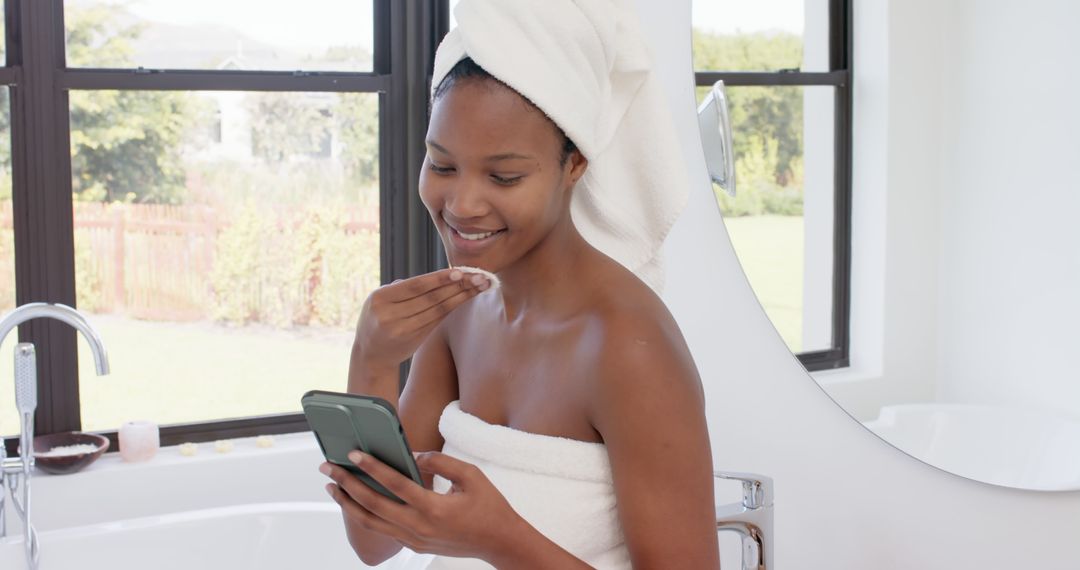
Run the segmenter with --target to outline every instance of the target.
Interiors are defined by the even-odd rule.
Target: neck
[[[501,285],[498,291],[501,297],[505,322],[510,322],[536,315],[568,315],[574,311],[577,297],[574,293],[581,288],[579,266],[590,246],[573,225],[567,215],[540,243],[513,264],[499,272]]]

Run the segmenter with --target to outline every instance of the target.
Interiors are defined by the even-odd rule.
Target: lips
[[[457,233],[466,239],[475,240],[483,239],[497,233],[497,230],[491,231],[471,231],[459,230],[454,228]]]
[[[443,218],[444,223],[449,227],[461,233],[468,234],[481,234],[501,230],[506,228],[482,228],[474,226],[469,226],[460,224],[452,223],[444,217]]]
[[[447,225],[450,236],[450,241],[455,250],[465,253],[475,253],[480,252],[488,248],[492,243],[497,241],[505,233],[505,229],[499,230],[486,237],[479,239],[468,239],[462,236],[458,230],[449,224]],[[486,232],[476,232],[479,233],[488,233]]]

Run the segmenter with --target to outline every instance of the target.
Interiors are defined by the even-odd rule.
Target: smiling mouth
[[[498,230],[480,233],[466,233],[458,231],[457,229],[447,224],[447,227],[453,237],[459,240],[467,242],[480,243],[488,241],[497,236],[505,232],[506,228]]]
[[[472,241],[482,241],[505,231],[505,229],[473,234],[461,232],[451,226],[447,227],[457,236],[465,240]]]

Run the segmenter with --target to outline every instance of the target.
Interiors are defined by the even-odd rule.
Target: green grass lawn
[[[91,322],[99,331],[111,356],[112,374],[97,378],[87,344],[80,338],[80,390],[84,430],[116,429],[124,420],[145,419],[165,424],[300,411],[299,398],[307,389],[345,390],[352,332],[330,329],[287,331],[263,327],[231,327],[207,323],[158,323],[108,315],[91,315]],[[801,347],[803,240],[802,217],[761,216],[724,219],[742,264],[765,310],[793,352]],[[0,434],[12,435],[18,431],[12,384],[12,348],[16,342],[12,336],[0,352]]]
[[[90,322],[99,332],[108,350],[112,371],[108,376],[96,376],[88,344],[79,338],[80,395],[84,430],[113,430],[126,420],[143,419],[165,424],[300,411],[299,397],[309,389],[345,391],[352,332],[331,330],[292,332],[260,327],[235,328],[205,323],[158,323],[105,315],[90,315]],[[12,347],[16,344],[12,336],[0,352],[0,369],[0,434],[17,434],[12,373]]]
[[[726,218],[725,223],[743,268],[758,298],[772,322],[793,352],[800,352],[802,344],[802,308],[804,249],[804,229],[802,216],[786,216],[764,215]]]

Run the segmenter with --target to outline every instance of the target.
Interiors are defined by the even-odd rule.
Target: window
[[[741,263],[763,307],[782,336],[809,371],[848,366],[848,315],[849,299],[851,108],[850,0],[693,0],[693,54],[699,102],[717,80],[725,81],[736,161],[736,197],[715,188],[725,224]]]
[[[427,84],[436,44],[446,29],[446,2],[394,2],[390,0],[320,0],[305,3],[302,11],[292,2],[134,0],[6,0],[5,24],[21,32],[7,41],[7,65],[0,72],[11,92],[11,105],[4,96],[0,130],[10,128],[11,153],[0,147],[0,308],[41,300],[73,305],[88,315],[109,349],[112,374],[96,378],[88,345],[65,325],[37,319],[20,327],[21,339],[37,345],[39,393],[36,433],[95,430],[112,438],[122,421],[147,418],[162,425],[163,444],[307,430],[298,400],[307,389],[345,390],[352,334],[363,300],[379,284],[435,269],[443,255],[416,190],[426,128]],[[14,414],[0,414],[0,435],[17,433]],[[0,386],[11,384],[11,367],[0,365]]]

